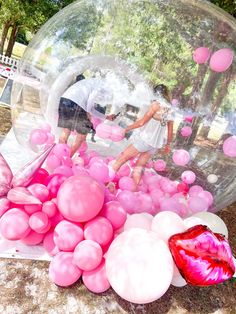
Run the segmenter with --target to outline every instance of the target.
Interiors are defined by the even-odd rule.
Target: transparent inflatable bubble
[[[124,127],[132,123],[146,112],[152,100],[164,101],[153,90],[153,85],[162,84],[167,85],[171,92],[171,110],[174,118],[174,133],[170,154],[163,154],[163,150],[157,150],[154,159],[164,159],[168,166],[165,174],[173,180],[180,180],[181,174],[186,170],[192,170],[197,178],[194,184],[200,185],[213,194],[215,199],[214,209],[220,209],[235,201],[236,175],[235,151],[229,156],[223,150],[223,144],[226,139],[236,134],[236,101],[235,66],[236,28],[235,20],[221,10],[205,1],[179,0],[149,0],[145,1],[101,0],[87,0],[73,3],[49,20],[33,39],[26,51],[18,69],[18,74],[14,83],[12,97],[12,114],[14,131],[18,141],[23,145],[35,151],[40,151],[51,141],[59,139],[62,129],[58,127],[59,105],[61,97],[76,81],[78,75],[83,74],[86,80],[102,81],[113,96],[105,101],[100,98],[100,104],[108,114],[116,114],[117,118],[112,123]],[[116,156],[129,144],[129,133],[123,141],[115,142],[95,137],[96,143],[91,140],[91,134],[87,134],[87,142],[90,148],[105,156],[111,155]],[[190,162],[185,165],[174,165],[172,158],[173,152],[180,149],[186,150],[190,156]],[[208,180],[209,175],[213,175],[218,180]],[[69,141],[73,141],[73,135],[73,131]],[[42,131],[48,135],[43,138]]]

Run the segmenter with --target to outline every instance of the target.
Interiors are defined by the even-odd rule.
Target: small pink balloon
[[[46,215],[47,213],[47,216],[51,218],[51,217],[55,216],[55,215],[57,212],[57,207],[55,203],[51,201],[46,201],[48,202],[44,202],[42,206],[42,213],[43,211]]]
[[[125,176],[126,177],[122,177],[119,181],[119,187],[121,190],[134,191],[136,190],[136,186],[133,179],[129,177]]]
[[[179,105],[179,100],[177,99],[172,99],[171,104],[175,107]]]
[[[0,197],[3,196],[5,196],[10,188],[11,184],[11,183],[13,176],[12,172],[8,164],[0,152],[0,178],[1,186],[0,193]]]
[[[31,182],[29,183],[31,184],[38,183],[45,184],[45,181],[49,175],[49,174],[45,169],[41,168],[40,168],[34,176]]]
[[[70,177],[74,174],[72,168],[71,168],[67,166],[61,166],[57,167],[54,171],[53,174],[60,174],[66,177]]]
[[[145,213],[141,213],[137,214],[133,214],[128,217],[124,225],[124,231],[127,231],[133,228],[139,228],[147,230],[151,230],[151,227],[153,216],[149,214]]]
[[[114,142],[118,142],[124,139],[125,135],[124,129],[118,126],[113,126],[111,130],[111,132],[110,139]]]
[[[184,171],[181,176],[182,181],[188,184],[192,184],[196,179],[196,176],[194,172],[192,171]]]
[[[88,167],[89,166],[93,165],[92,164],[97,162],[104,163],[104,161],[102,157],[96,156],[94,157],[92,157],[89,161]]]
[[[73,175],[80,176],[90,176],[89,173],[90,172],[86,169],[82,167],[78,166],[74,166],[72,167]]]
[[[49,277],[51,281],[60,286],[65,287],[69,286],[73,284],[80,278],[82,273],[80,269],[73,263],[73,253],[67,252],[60,252],[55,256],[54,257],[49,266]]]
[[[146,182],[146,183],[148,187],[148,189],[151,193],[151,191],[156,189],[159,188],[160,184],[159,186],[161,178],[161,177],[157,175],[153,175],[155,176],[151,176],[147,178],[146,178],[144,182]]]
[[[202,212],[203,211],[207,211],[209,206],[207,200],[198,196],[190,196],[188,200],[188,206],[192,213]]]
[[[231,65],[233,61],[234,55],[233,51],[232,50],[228,48],[223,48],[225,49],[221,49],[215,52],[214,53],[211,57],[210,62],[210,69],[216,72],[225,72]]]
[[[25,212],[29,214],[30,215],[32,215],[34,213],[42,210],[42,205],[24,205],[24,208]]]
[[[151,196],[145,193],[139,192],[137,192],[136,195],[136,202],[134,212],[137,213],[144,213],[144,212],[152,214],[154,213],[153,210],[153,205]]]
[[[46,143],[48,139],[47,132],[45,130],[41,129],[35,129],[31,131],[30,136],[30,141],[31,145],[42,145]]]
[[[206,200],[208,204],[209,208],[213,203],[214,199],[211,193],[207,191],[202,191],[196,196],[198,196]]]
[[[4,214],[3,215],[0,220],[0,231],[3,237],[9,240],[19,240],[27,236],[31,230],[29,224],[29,217],[26,213],[21,210],[17,208],[13,208],[9,210]]]
[[[114,229],[118,229],[122,227],[123,226],[125,222],[127,217],[127,213],[126,212],[119,202],[115,201],[112,201],[105,204],[100,214],[101,215],[108,219],[111,223]]]
[[[44,233],[46,227],[47,227],[49,222],[48,217],[45,213],[41,212],[37,212],[33,214],[32,214],[29,219],[29,224],[31,228],[32,229],[38,233]]]
[[[41,129],[45,131],[50,133],[51,132],[51,128],[50,124],[46,123],[45,122],[42,126],[41,124]]]
[[[49,156],[48,157],[46,161],[46,164],[49,170],[51,170],[51,171],[55,169],[61,165],[61,159],[56,156],[57,155],[52,154]]]
[[[12,189],[8,192],[7,197],[12,203],[24,205],[31,204],[41,204],[41,201],[30,192],[27,188],[23,187],[17,187]]]
[[[211,52],[209,49],[210,48],[204,47],[200,47],[196,49],[193,54],[193,60],[198,64],[205,64],[208,60],[210,58]]]
[[[84,141],[81,145],[78,151],[80,152],[78,153],[83,153],[87,151],[88,147],[86,142]]]
[[[117,195],[117,199],[120,203],[122,207],[126,210],[127,213],[131,214],[135,212],[136,200],[137,200],[135,194],[130,191],[127,191],[126,190],[119,192],[119,194]]]
[[[112,126],[107,124],[102,123],[98,125],[96,129],[96,133],[98,137],[100,137],[104,139],[106,139],[110,138],[112,131]]]
[[[137,191],[144,192],[142,193],[147,193],[148,192],[148,188],[147,183],[146,185],[142,179],[141,179],[137,187]]]
[[[104,183],[109,181],[109,170],[107,165],[103,162],[93,162],[90,167],[89,169],[89,173],[91,177],[100,182]]]
[[[0,217],[8,210],[10,209],[11,205],[10,201],[5,197],[1,197],[0,200]]]
[[[47,252],[50,256],[53,256],[60,252],[59,248],[56,245],[53,239],[54,235],[54,233],[55,232],[51,231],[47,233],[44,238],[43,242],[43,246]]]
[[[191,123],[192,123],[193,119],[193,116],[186,116],[184,119],[184,121]]]
[[[103,254],[103,252],[101,246],[97,243],[91,240],[84,240],[77,245],[74,251],[74,257],[73,261],[81,270],[85,271],[89,271],[93,270],[99,266],[102,260]]]
[[[30,232],[25,238],[21,239],[21,242],[27,245],[33,246],[36,245],[40,244],[43,240],[44,236],[44,234],[40,234],[32,230]]]
[[[50,219],[51,223],[52,228],[53,227],[56,227],[59,223],[60,222],[65,219],[64,218],[60,213],[61,212],[57,212],[55,216],[54,216]]]
[[[117,174],[119,178],[126,176],[128,177],[129,175],[130,177],[131,171],[130,167],[126,164],[125,164],[123,165],[122,165],[118,172],[117,173]]]
[[[84,271],[82,277],[84,285],[92,292],[95,293],[100,293],[104,292],[110,288],[110,284],[107,278],[105,264],[105,260],[103,260],[99,267],[91,271]]]
[[[103,217],[97,216],[97,217],[86,223],[84,227],[84,238],[87,240],[92,240],[103,246],[109,243],[113,236],[113,230],[112,225],[109,220]]]
[[[49,176],[45,182],[46,185],[50,193],[50,197],[56,197],[59,189],[61,185],[67,178],[67,177],[61,174],[54,174],[50,176]]]
[[[48,138],[46,144],[51,144],[55,143],[55,136],[52,134],[48,132],[47,131],[47,136]]]
[[[78,243],[82,241],[84,237],[83,234],[83,229],[80,225],[64,220],[57,224],[57,225],[54,231],[54,241],[57,247],[62,251],[73,251]]]
[[[58,208],[62,215],[66,218],[72,221],[80,222],[84,222],[89,220],[93,218],[98,214],[102,207],[104,202],[104,189],[97,181],[90,177],[84,176],[74,176],[69,178],[63,183],[58,192],[57,197],[57,202]]]
[[[52,153],[57,157],[60,159],[62,159],[64,157],[70,157],[70,147],[66,144],[59,143],[58,145],[57,143],[53,149]]]
[[[155,208],[159,209],[160,207],[160,203],[161,201],[164,197],[164,192],[161,190],[157,188],[157,189],[152,190],[150,193],[150,195],[152,199],[153,204],[155,207]]]
[[[41,202],[44,202],[48,200],[49,198],[49,190],[44,185],[40,184],[33,184],[29,186],[28,189],[32,194],[33,195],[38,198]]]
[[[155,161],[154,164],[154,169],[157,171],[165,171],[166,167],[166,162],[164,160],[160,159],[159,159]]]
[[[202,187],[198,185],[196,185],[192,186],[189,190],[189,195],[192,196],[197,196],[201,191],[202,193],[203,189]]]
[[[177,183],[168,179],[169,178],[161,178],[159,183],[160,187],[163,192],[168,193],[171,195],[172,195],[177,192]]]
[[[175,164],[180,166],[184,166],[189,163],[190,159],[190,155],[189,154],[186,150],[182,149],[180,149],[175,151],[172,157],[173,161]]]
[[[152,160],[149,160],[146,165],[146,169],[152,169],[154,164]]]
[[[172,198],[163,198],[160,202],[160,211],[164,212],[165,211],[169,211],[173,212],[177,214],[179,214],[182,209],[181,204],[176,199]]]
[[[73,165],[73,162],[71,158],[69,157],[63,157],[61,160],[62,166],[70,167],[70,169]]]
[[[226,156],[232,157],[236,157],[236,136],[232,136],[228,138],[224,141],[223,146],[223,151]]]
[[[192,128],[188,126],[184,126],[181,130],[181,132],[180,132],[183,137],[189,137],[192,133]]]

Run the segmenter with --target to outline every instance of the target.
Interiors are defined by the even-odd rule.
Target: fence
[[[19,61],[15,59],[5,56],[0,54],[0,63],[1,63],[5,65],[12,66],[10,67],[15,67],[17,68]]]

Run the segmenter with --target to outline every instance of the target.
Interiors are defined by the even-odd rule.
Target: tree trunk
[[[19,31],[19,26],[15,25],[12,28],[10,38],[8,43],[8,47],[7,48],[6,53],[5,55],[9,57],[11,57],[13,49],[16,39],[17,35]]]
[[[4,47],[5,41],[7,37],[8,31],[11,25],[10,26],[10,22],[5,22],[7,23],[4,23],[2,31],[2,34],[0,44],[0,54],[3,54]]]

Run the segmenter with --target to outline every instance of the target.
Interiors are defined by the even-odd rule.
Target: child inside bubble
[[[170,104],[170,94],[168,89],[165,85],[161,84],[154,87],[154,94],[157,98],[152,101],[148,110],[143,117],[139,119],[125,129],[126,134],[132,130],[139,129],[133,133],[130,139],[132,144],[129,145],[119,156],[112,165],[113,170],[117,173],[121,166],[132,158],[138,156],[138,158],[132,175],[135,183],[138,185],[141,179],[145,167],[152,155],[158,151],[159,149],[164,147],[166,153],[170,153],[170,147],[173,137],[173,111]],[[166,130],[167,132],[167,140],[165,144],[166,136]]]
[[[59,112],[58,127],[63,128],[59,141],[61,143],[67,143],[70,135],[72,131],[76,131],[77,134],[74,142],[71,146],[71,157],[77,152],[81,145],[86,139],[88,133],[89,133],[94,129],[90,118],[93,116],[103,119],[114,120],[114,115],[105,116],[104,111],[96,110],[97,105],[99,102],[99,107],[104,107],[111,101],[113,96],[112,93],[105,83],[101,80],[93,78],[87,79],[82,75],[77,76],[76,83],[69,87],[61,97],[58,112]]]

